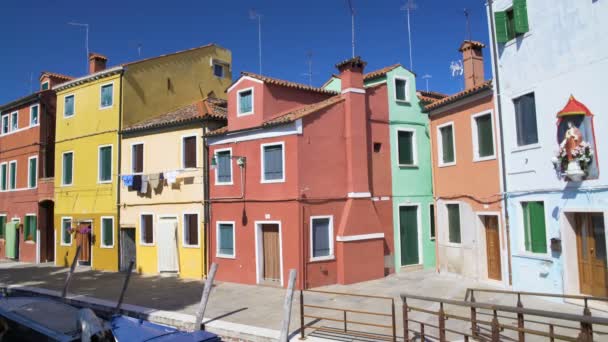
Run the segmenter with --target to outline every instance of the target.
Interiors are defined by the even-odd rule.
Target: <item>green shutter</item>
[[[453,130],[453,126],[447,126],[441,128],[442,148],[442,157],[443,163],[449,163],[454,162],[454,151]]]
[[[68,153],[63,155],[63,184],[68,185],[72,184],[73,155],[72,153]]]
[[[33,158],[29,160],[29,174],[28,172],[29,178],[29,187],[32,188],[36,186],[37,170],[37,159]]]
[[[71,235],[69,231],[71,227],[71,221],[69,220],[63,220],[61,230],[62,228],[63,243],[66,244],[70,244],[71,242]]]
[[[531,251],[534,253],[547,253],[546,230],[545,219],[544,206],[544,202],[530,202],[529,205],[530,220],[531,232]]]
[[[398,161],[400,165],[414,165],[413,150],[413,132],[407,131],[398,131],[398,147],[399,161]]]
[[[16,163],[12,163],[11,165],[10,163],[10,184],[9,182],[10,189],[15,189],[16,187]]]
[[[509,41],[508,28],[508,21],[506,12],[494,12],[495,20],[495,27],[496,39],[498,43],[505,43]]]
[[[27,240],[36,242],[37,217],[35,216],[26,216],[25,218],[24,233],[24,239]]]
[[[492,124],[491,119],[491,115],[487,114],[476,118],[477,131],[478,137],[478,153],[479,157],[486,157],[494,155],[493,137]]]
[[[460,215],[459,208],[459,204],[447,204],[448,215],[449,233],[449,241],[453,243],[461,243]]]
[[[525,250],[527,251],[531,251],[531,235],[530,216],[530,212],[529,203],[522,203],[523,216],[524,220],[524,242]]]
[[[0,216],[0,236],[1,238],[5,238],[5,232],[6,216]]]
[[[514,29],[516,34],[522,34],[528,32],[529,30],[527,11],[527,5],[526,0],[513,0],[514,24]]]
[[[3,164],[2,166],[1,164],[1,170],[0,175],[2,179],[0,180],[1,184],[1,190],[6,190],[7,188],[7,164]]]
[[[113,227],[112,220],[110,219],[103,219],[102,223],[103,235],[103,242],[104,246],[112,246],[113,244]]]
[[[418,207],[414,206],[399,206],[400,224],[401,266],[416,264],[420,263],[419,262],[418,239],[417,213]]]
[[[110,181],[111,179],[112,165],[111,161],[112,155],[112,149],[109,145],[100,149],[100,155],[99,159],[100,165],[99,164],[100,180],[103,181]]]
[[[406,81],[401,79],[397,79],[395,80],[396,94],[396,99],[401,101],[405,101],[407,99],[406,88]]]

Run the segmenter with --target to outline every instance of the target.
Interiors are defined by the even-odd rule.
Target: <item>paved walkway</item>
[[[217,283],[213,290],[205,316],[213,319],[276,330],[280,328],[285,291],[279,288],[242,285],[230,283]],[[420,271],[411,273],[402,273],[377,280],[347,286],[337,285],[324,287],[319,290],[391,297],[395,299],[397,329],[398,335],[403,336],[400,293],[406,292],[412,294],[463,300],[467,287],[493,287],[451,275],[438,275],[431,271]],[[125,303],[161,310],[172,311],[194,315],[204,286],[202,281],[186,280],[172,277],[146,276],[134,274],[125,297]],[[20,263],[0,263],[0,286],[11,285],[28,286],[61,291],[67,272],[66,268],[57,268],[49,264],[35,265]],[[124,277],[122,273],[101,272],[83,268],[78,268],[71,285],[69,293],[114,301],[118,298]],[[391,314],[390,300],[349,297],[305,292],[305,304]],[[561,312],[581,314],[582,307],[533,298],[524,298],[525,307]],[[477,295],[477,301],[508,305],[516,305],[516,299],[512,295]],[[349,319],[390,325],[390,317],[349,314]],[[307,315],[342,319],[343,312],[317,309],[307,309]],[[296,294],[292,312],[291,331],[299,329],[299,294]],[[436,317],[424,314],[411,314],[415,318],[436,324]],[[410,305],[418,305],[436,311],[439,305],[410,301]],[[338,324],[325,320],[315,325],[342,327],[342,323]],[[350,326],[349,329],[374,330],[358,326]],[[378,333],[391,334],[390,329],[381,329]],[[465,317],[470,313],[460,311]]]

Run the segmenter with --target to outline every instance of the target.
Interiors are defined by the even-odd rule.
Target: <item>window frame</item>
[[[201,225],[199,220],[201,216],[199,212],[191,211],[192,212],[187,211],[182,213],[182,246],[185,248],[200,248],[201,244]],[[186,225],[187,221],[186,219],[186,215],[196,215],[197,229],[197,244],[188,244],[186,238],[186,233],[187,229]]]
[[[11,132],[10,127],[11,129],[10,120],[10,113],[9,113],[1,115],[0,124],[1,125],[0,130],[1,134],[3,135],[7,134]],[[4,123],[5,119],[7,123],[6,131],[4,131]]]
[[[8,222],[8,218],[7,214],[0,214],[0,217],[4,217],[4,221],[5,225],[2,230],[2,234],[0,234],[0,241],[4,241],[6,237],[6,225]]]
[[[236,228],[235,221],[216,221],[216,258],[232,259],[236,259]],[[220,253],[220,225],[222,225],[223,224],[229,224],[232,226],[233,232],[233,239],[232,243],[233,247],[233,253],[232,255],[224,254]]]
[[[23,238],[25,243],[30,243],[30,244],[38,242],[38,238],[37,234],[38,228],[38,218],[36,213],[25,213],[24,217]],[[34,239],[28,239],[25,233],[26,233],[26,226],[28,222],[27,218],[29,217],[35,217],[36,219],[36,226],[34,230]]]
[[[42,83],[41,82],[41,87],[40,89],[41,91],[50,90],[50,81],[46,80],[48,81],[46,81]],[[47,85],[46,90],[45,88],[45,84]]]
[[[145,143],[143,142],[134,142],[130,144],[131,148],[130,147],[131,158],[130,173],[134,175],[139,175],[143,174],[145,168],[144,168],[145,148]],[[134,168],[135,164],[135,160],[134,147],[138,145],[142,145],[142,171],[140,172],[135,172]]]
[[[17,160],[13,160],[8,162],[8,178],[7,187],[8,191],[13,191],[18,189],[17,179],[18,169]],[[13,188],[11,185],[11,181],[13,174],[11,171],[11,164],[15,164],[15,170],[14,174],[15,178],[15,184]]]
[[[409,88],[409,83],[410,83],[408,78],[404,76],[394,76],[393,79],[393,85],[394,89],[393,93],[394,101],[400,103],[410,103]],[[397,88],[397,83],[398,79],[405,82],[405,99],[398,99]]]
[[[38,104],[34,104],[29,107],[30,109],[30,114],[29,127],[35,127],[40,125],[40,105]],[[37,109],[37,122],[34,124],[32,124],[32,120],[33,108],[36,107]]]
[[[314,216],[310,216],[309,225],[309,242],[310,247],[309,250],[310,254],[309,261],[312,262],[333,260],[335,259],[334,238],[333,215],[316,215]],[[330,252],[328,256],[324,256],[314,257],[314,251],[313,228],[313,221],[316,219],[329,219],[329,230],[328,228],[329,236],[329,246]]]
[[[189,169],[195,169],[198,167],[199,163],[199,155],[198,142],[199,142],[197,134],[193,133],[193,134],[182,135],[181,138],[181,165],[182,169],[188,170]],[[185,162],[185,158],[186,154],[185,147],[186,147],[185,142],[186,138],[190,138],[192,137],[196,138],[195,139],[195,166],[193,167],[186,167]]]
[[[99,108],[100,110],[104,110],[112,108],[114,105],[114,100],[115,96],[114,89],[115,89],[114,84],[114,80],[110,82],[104,83],[99,85],[99,95],[100,93]],[[109,87],[107,86],[111,86],[112,90],[112,94],[111,103],[110,105],[105,106],[102,104],[103,96],[103,91],[104,87]]]
[[[497,147],[496,149],[495,127],[494,122],[493,111],[489,110],[471,115],[471,130],[473,145],[473,162],[478,162],[496,159],[497,155],[496,153]],[[487,156],[483,157],[479,156],[479,138],[477,122],[477,118],[481,117],[486,115],[490,116],[492,139],[492,147],[493,151],[492,155]]]
[[[214,156],[216,159],[217,165],[214,171],[215,171],[215,185],[221,186],[222,185],[233,185],[234,180],[233,176],[233,172],[232,153],[232,148],[230,147],[228,148],[223,148],[214,150]],[[228,151],[230,155],[230,181],[228,182],[223,182],[219,181],[219,163],[217,157],[218,152],[225,152]]]
[[[9,169],[8,162],[4,162],[0,163],[0,191],[4,192],[8,191],[9,187],[9,177],[8,179]],[[4,175],[4,179],[2,179],[2,167],[4,166],[6,167]],[[5,187],[3,190],[2,185],[2,180],[6,181],[5,182]]]
[[[10,113],[10,115],[9,132],[14,132],[19,130],[19,111],[14,111]],[[16,128],[13,128],[15,121],[16,123]],[[16,114],[16,119],[14,119],[14,117]]]
[[[69,244],[64,242],[66,240],[64,239],[65,235],[64,234],[66,233],[64,227],[64,222],[69,220],[71,229],[73,222],[73,217],[63,216],[61,217],[61,221],[60,230],[61,228],[60,235],[60,245],[63,246],[72,246],[73,243],[73,239],[72,234],[68,234],[69,238],[70,238],[70,242]]]
[[[27,186],[28,189],[33,189],[37,188],[38,182],[38,172],[39,168],[38,161],[38,156],[32,156],[28,157],[28,163],[27,167],[28,171]],[[34,171],[35,173],[34,182],[35,182],[34,186],[31,186],[30,182],[31,178],[31,174],[30,163],[32,159],[36,159],[36,166]]]
[[[221,63],[213,62],[212,65],[213,70],[212,72],[214,77],[221,78],[225,78],[225,69],[224,71],[225,66]],[[216,69],[214,69],[218,66],[221,67],[222,73],[221,71],[221,75],[218,75],[215,73]]]
[[[62,157],[61,162],[62,160],[61,171],[61,185],[62,187],[71,186],[74,184],[74,160],[75,155],[74,151],[64,151],[66,152],[62,152]],[[72,154],[71,171],[71,183],[67,184],[68,183],[64,183],[65,178],[64,175],[65,168],[64,161],[64,156],[67,154]]]
[[[76,112],[76,106],[75,95],[74,93],[70,93],[63,96],[63,117],[66,118],[71,118],[75,116]],[[67,98],[68,98],[71,97],[73,98],[73,111],[71,115],[67,115],[66,110],[67,109],[66,102]]]
[[[105,184],[112,183],[113,181],[113,144],[107,144],[103,145],[99,145],[98,148],[98,172],[97,183],[100,184]],[[102,180],[101,177],[101,149],[106,147],[110,147],[110,179],[108,180]]]
[[[517,94],[511,98],[511,102],[513,106],[513,117],[514,131],[515,135],[513,141],[514,139],[515,147],[512,149],[515,151],[523,150],[532,149],[541,145],[540,132],[538,124],[538,117],[536,101],[536,91],[532,90]],[[531,94],[534,96],[535,119],[536,123],[536,142],[528,144],[519,145],[518,138],[519,131],[518,130],[517,107],[515,101],[521,98]]]
[[[114,216],[101,216],[100,219],[100,233],[101,239],[100,244],[100,248],[114,248],[115,244],[115,221]],[[110,245],[105,245],[104,240],[105,242],[104,227],[104,220],[106,220],[109,219],[112,221],[112,244]]]
[[[463,246],[462,223],[462,211],[461,209],[462,203],[457,201],[450,201],[444,203],[447,223],[446,238],[446,244],[450,246],[459,247]],[[452,242],[450,239],[450,231],[449,210],[448,205],[458,205],[459,219],[459,228],[460,242]]]
[[[436,211],[436,207],[435,203],[429,203],[429,240],[431,241],[435,241],[437,237],[437,228]],[[434,227],[433,231],[431,231],[431,220],[433,223]],[[432,232],[433,234],[430,233]]]
[[[548,225],[547,222],[549,222],[547,214],[548,214],[547,207],[547,201],[543,199],[534,198],[530,198],[525,200],[519,201],[519,210],[521,219],[520,222],[522,229],[522,238],[520,242],[520,255],[540,258],[551,257],[551,250]],[[531,251],[526,250],[525,241],[526,230],[525,225],[525,220],[526,220],[524,207],[524,203],[529,203],[533,202],[543,202],[543,213],[545,224],[545,235],[546,253],[538,253]],[[529,234],[532,234],[531,230]],[[532,241],[529,242],[532,244]]]
[[[245,116],[254,114],[255,108],[254,106],[255,102],[255,96],[254,98],[255,91],[254,87],[249,87],[237,91],[237,111],[236,113],[237,117]],[[251,111],[247,112],[241,113],[240,103],[240,99],[241,93],[248,92],[246,91],[251,91]]]
[[[417,140],[416,142],[416,128],[396,128],[396,147],[397,145],[396,151],[397,165],[402,168],[415,168],[419,166],[418,163]],[[400,150],[399,141],[399,132],[412,132],[412,150],[413,164],[401,164],[399,160],[399,154]]]
[[[260,159],[261,172],[260,179],[260,183],[266,184],[269,183],[284,183],[286,178],[285,159],[285,141],[275,141],[277,142],[266,143],[260,144],[260,152],[261,150]],[[264,148],[270,146],[275,146],[280,144],[282,147],[282,179],[266,180],[265,177],[265,165],[264,152]]]
[[[457,161],[457,157],[456,150],[457,152],[456,141],[456,134],[454,121],[450,121],[437,126],[436,131],[437,129],[437,135],[438,167],[447,167],[456,165]],[[454,158],[453,162],[447,162],[447,163],[443,161],[443,138],[442,134],[441,129],[448,126],[452,126],[452,138],[453,152]]]
[[[140,212],[139,217],[139,244],[142,246],[155,246],[156,241],[155,226],[155,217],[154,213],[150,212]],[[146,216],[151,216],[152,218],[151,223],[152,221],[152,243],[146,243],[143,238],[144,236],[143,231],[144,233],[143,221],[143,217]]]

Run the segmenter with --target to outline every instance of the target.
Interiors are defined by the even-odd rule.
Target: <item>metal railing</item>
[[[376,296],[345,293],[315,290],[300,290],[300,339],[306,339],[305,331],[307,328],[316,331],[322,331],[332,333],[342,333],[365,338],[378,340],[397,341],[396,331],[397,331],[395,311],[395,303],[394,298],[390,297]],[[308,304],[305,303],[304,292],[326,295],[341,296],[346,296],[390,301],[391,313],[376,312],[334,307]],[[379,328],[386,329],[390,329],[392,335],[381,335],[372,333],[349,330],[349,325],[354,325]],[[390,318],[390,324],[383,324],[367,322],[363,320],[349,320],[349,314],[354,314],[368,316]],[[306,308],[325,311],[342,312],[342,319],[330,317],[310,314],[305,312]],[[311,319],[313,324],[319,321],[327,321],[344,324],[342,328],[324,327],[311,327],[312,324],[305,324],[305,318]]]

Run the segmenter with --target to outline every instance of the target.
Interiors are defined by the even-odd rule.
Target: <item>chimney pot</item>
[[[103,70],[106,69],[107,57],[96,53],[90,53],[89,56],[89,74],[92,74]]]
[[[361,59],[362,58],[358,56],[346,60],[337,64],[336,67],[340,72],[341,86],[342,90],[349,89],[359,89],[363,90],[364,86],[363,75],[363,70],[367,63]]]
[[[464,69],[464,73],[465,89],[469,89],[480,85],[485,81],[484,72],[484,62],[482,50],[485,46],[483,43],[469,40],[465,40],[460,46],[459,50],[462,54],[462,57]]]

